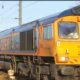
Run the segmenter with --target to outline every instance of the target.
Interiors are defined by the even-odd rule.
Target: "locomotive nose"
[[[60,41],[56,44],[58,45],[57,48],[58,58],[59,62],[66,62],[66,64],[72,64],[72,63],[76,64],[80,64],[80,47],[79,42],[75,41],[77,42],[73,41],[72,42],[70,41]]]

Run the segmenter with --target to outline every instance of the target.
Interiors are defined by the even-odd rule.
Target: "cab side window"
[[[44,26],[43,35],[45,40],[46,39],[52,39],[53,38],[52,34],[53,36],[52,32],[53,30],[51,25],[46,25],[48,26]]]

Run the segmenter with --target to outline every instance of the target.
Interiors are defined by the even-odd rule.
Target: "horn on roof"
[[[72,9],[72,13],[78,15],[80,15],[80,5],[77,6],[73,8]]]

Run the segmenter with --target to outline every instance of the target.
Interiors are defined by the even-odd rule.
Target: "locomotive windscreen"
[[[62,38],[66,38],[66,39],[70,38],[74,38],[74,39],[78,38],[78,32],[77,28],[78,28],[76,23],[70,22],[60,22],[59,25],[59,36]]]

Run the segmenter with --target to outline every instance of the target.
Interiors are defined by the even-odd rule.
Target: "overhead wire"
[[[29,7],[39,2],[40,1],[36,1],[32,3],[28,5],[27,6]],[[22,7],[25,8],[26,8],[26,6]]]
[[[0,15],[0,16],[5,15],[7,15],[9,13],[10,15],[10,13],[14,8],[15,10],[18,9],[14,7],[18,6],[18,4],[16,4],[12,6],[7,10],[3,11]],[[37,3],[38,2],[40,1],[36,1],[32,3],[28,5],[27,4],[28,7],[33,5]],[[27,6],[24,7],[22,8],[26,8],[25,7]]]
[[[4,15],[2,16],[4,16],[7,14],[10,14],[12,10],[13,13],[13,9],[16,10],[18,9],[13,6],[19,5],[17,4],[16,4],[12,6],[7,10],[1,13],[0,16]],[[36,1],[32,3],[26,6],[28,6],[28,7],[33,5],[37,3],[39,1]],[[7,17],[9,18],[11,16],[8,17],[9,16],[5,16]],[[25,8],[27,7],[22,7]]]
[[[13,10],[17,4],[12,5],[11,7],[9,7],[8,9],[4,11],[4,9],[3,12],[0,14],[0,17],[1,17],[1,23],[3,26],[5,25],[4,23],[6,22],[4,20],[5,20],[5,17],[4,16],[5,16],[5,14],[6,14],[10,12]],[[10,23],[5,26],[9,26],[10,25]],[[9,20],[9,18],[7,18]],[[5,7],[5,6],[4,7]],[[3,9],[3,8],[2,8]],[[10,17],[10,16],[9,17]]]
[[[18,4],[14,4],[14,5],[10,7],[6,10],[1,13],[0,16],[4,15],[2,16],[9,14],[10,14],[10,13],[13,9],[17,10],[16,9],[15,7],[19,5]],[[40,1],[36,1],[32,3],[27,5],[29,7],[37,3],[38,2]],[[9,17],[7,16],[6,15],[7,19],[9,18],[10,20],[10,15]],[[23,8],[27,7],[25,6],[26,7],[21,7]],[[12,17],[11,19],[13,19]]]
[[[12,6],[7,10],[6,10],[0,14],[0,16],[8,13],[12,11],[11,10],[15,9],[13,8],[17,9],[15,7],[19,5],[17,4],[16,4]],[[38,2],[40,1],[36,1],[32,3],[28,5],[27,4],[28,7],[33,5],[37,3]],[[27,6],[24,7],[22,8],[26,8],[25,7]]]
[[[8,9],[4,11],[0,14],[0,16],[8,13],[15,8],[16,5],[17,7],[17,4],[16,4],[12,6]]]

